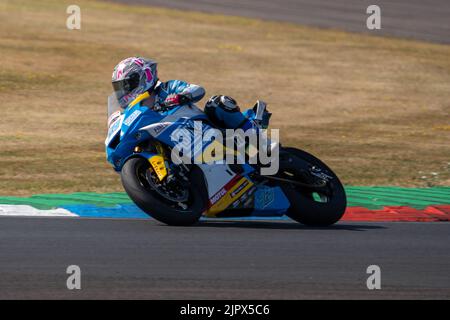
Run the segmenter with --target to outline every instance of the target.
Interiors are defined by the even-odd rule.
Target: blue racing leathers
[[[203,87],[194,84],[190,84],[186,82],[179,80],[170,80],[166,82],[158,82],[155,88],[156,98],[155,105],[167,105],[165,106],[177,105],[190,102],[194,103],[197,102],[203,98],[205,94],[205,91]]]

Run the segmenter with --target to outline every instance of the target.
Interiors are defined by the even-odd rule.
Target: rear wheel
[[[282,183],[281,186],[284,192],[290,201],[291,205],[287,212],[289,217],[305,225],[318,226],[327,226],[336,223],[343,216],[347,204],[345,191],[342,184],[334,172],[325,164],[320,160],[307,152],[293,148],[284,148],[284,156],[289,158],[280,162],[280,168],[279,173],[284,179],[289,180],[298,181],[298,184],[292,183]],[[304,171],[305,161],[308,163],[308,168]],[[289,163],[289,165],[283,167],[283,163]]]
[[[179,179],[175,179],[159,181],[150,164],[145,158],[130,158],[124,165],[121,171],[121,179],[125,190],[134,203],[140,208],[149,215],[158,220],[169,225],[191,225],[197,222],[200,218],[206,207],[206,202],[204,198],[204,193],[205,188],[203,180],[203,176],[199,168],[194,166],[188,174],[188,181],[184,182]]]

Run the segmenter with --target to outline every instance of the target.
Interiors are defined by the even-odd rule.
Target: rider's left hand
[[[181,94],[172,94],[168,96],[167,97],[164,102],[164,103],[166,106],[170,106],[181,105],[189,102],[190,100],[188,96]]]

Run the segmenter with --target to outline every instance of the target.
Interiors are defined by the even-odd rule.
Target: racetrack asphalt
[[[0,217],[0,299],[90,299],[94,298],[109,299],[333,299],[343,298],[356,299],[400,298],[407,299],[450,298],[450,223],[388,223],[342,222],[330,228],[316,229],[289,222],[260,222],[208,221],[192,227],[169,227],[152,220]],[[77,264],[81,269],[81,290],[67,290],[66,285],[66,267]],[[378,265],[381,269],[381,290],[368,290],[366,286],[368,265]]]
[[[383,35],[410,38],[441,43],[450,43],[450,1],[446,0],[379,0],[375,1],[369,0],[264,0],[135,0],[109,0],[122,3],[159,6],[180,9],[216,13],[290,22],[311,26],[337,29],[355,32],[361,32],[374,35]],[[366,26],[366,20],[369,15],[366,12],[367,6],[377,4],[381,10],[381,30],[368,30]]]

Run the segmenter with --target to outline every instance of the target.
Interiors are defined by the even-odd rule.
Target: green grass
[[[346,187],[347,198],[349,207],[362,207],[373,210],[381,209],[385,206],[407,206],[419,209],[423,209],[429,206],[436,205],[446,205],[450,204],[450,187],[418,188],[384,187],[357,187]],[[28,197],[15,197],[11,196],[3,197],[0,196],[0,204],[23,205],[30,205],[39,209],[50,209],[70,205],[93,205],[103,207],[111,207],[133,203],[124,192],[108,193],[83,193],[62,194],[39,194]]]

